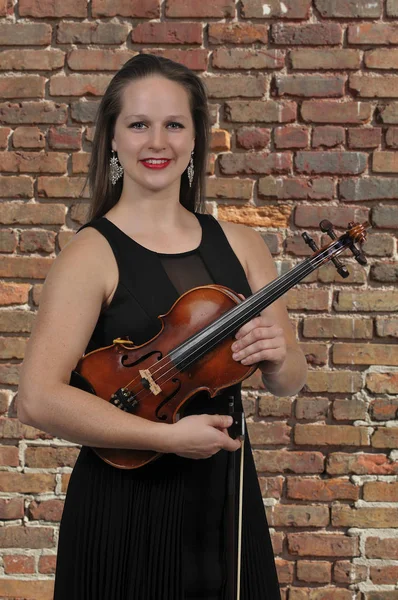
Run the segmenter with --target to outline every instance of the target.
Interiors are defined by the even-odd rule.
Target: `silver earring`
[[[124,171],[118,160],[118,158],[115,153],[116,152],[112,150],[112,156],[110,159],[110,170],[109,177],[112,184],[113,185],[115,185],[118,180],[123,174]]]
[[[187,173],[188,171],[189,186],[192,187],[192,183],[194,175],[194,170],[193,157],[194,151],[192,151],[191,154],[190,162],[189,163]]]

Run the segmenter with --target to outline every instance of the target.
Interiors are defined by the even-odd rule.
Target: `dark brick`
[[[345,179],[340,184],[340,195],[343,200],[355,201],[372,200],[384,200],[388,199],[395,200],[398,196],[398,178],[378,177],[365,177],[367,178],[351,179]]]
[[[372,0],[372,2],[358,2],[358,0],[335,0],[332,2],[329,0],[315,0],[315,7],[320,13],[322,17],[331,18],[377,18],[381,16],[382,12],[382,0]]]
[[[357,174],[361,173],[366,169],[367,163],[367,154],[358,152],[323,152],[297,152],[295,159],[295,164],[298,171],[303,173],[316,174]]]
[[[345,131],[343,127],[331,126],[327,126],[323,127],[317,127],[313,129],[312,145],[314,148],[323,147],[334,147],[343,144],[345,140]]]
[[[280,96],[290,96],[319,97],[340,97],[344,95],[344,88],[346,77],[339,75],[334,76],[312,75],[277,75],[274,79],[274,93]]]
[[[271,26],[271,36],[272,40],[275,44],[290,45],[333,45],[342,43],[343,34],[341,25],[336,23],[323,23],[305,24],[295,25],[278,23]]]

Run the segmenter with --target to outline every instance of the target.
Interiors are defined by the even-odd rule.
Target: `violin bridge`
[[[147,387],[149,386],[150,391],[155,395],[157,395],[162,391],[159,385],[155,382],[149,369],[145,369],[147,370],[139,370],[139,372],[142,378],[147,385],[143,384]]]

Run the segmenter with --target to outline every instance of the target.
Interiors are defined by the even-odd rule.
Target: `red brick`
[[[91,153],[85,152],[80,152],[78,153],[73,153],[72,158],[72,174],[78,174],[87,173],[89,168],[89,164],[91,156]]]
[[[334,563],[333,576],[334,581],[338,583],[351,584],[364,581],[368,578],[367,567],[366,565],[362,565],[354,564],[348,561],[341,560]]]
[[[312,370],[308,372],[307,379],[304,389],[311,392],[350,393],[358,392],[363,387],[361,374],[357,372],[338,370],[340,371],[315,371]]]
[[[290,583],[293,581],[294,567],[294,562],[286,560],[279,558],[275,559],[275,564],[277,571],[278,580],[281,584],[286,583]]]
[[[381,539],[377,537],[372,537],[370,536],[366,538],[365,547],[365,553],[368,558],[372,558],[394,560],[398,560],[398,538],[388,538],[386,537]]]
[[[24,515],[24,498],[0,498],[0,519],[7,520],[22,519]],[[13,465],[5,465],[8,466],[15,466]],[[13,449],[17,450],[16,448]]]
[[[10,98],[40,98],[44,97],[45,85],[46,79],[40,75],[19,75],[12,77],[0,76],[0,94],[3,99]]]
[[[212,178],[208,178],[206,186],[206,193],[209,198],[224,198],[248,200],[252,197],[253,181],[245,179],[232,179]]]
[[[77,44],[123,44],[126,40],[130,29],[128,23],[116,23],[76,22],[60,21],[57,26],[57,44],[68,44],[72,43]]]
[[[392,482],[390,483],[377,481],[379,482],[365,482],[363,488],[363,500],[371,502],[398,502],[398,482]]]
[[[149,48],[147,49],[143,48],[142,52],[164,57],[176,62],[178,62],[184,65],[194,71],[206,71],[208,68],[208,64],[209,50],[200,48],[188,49],[185,50],[168,48],[163,49]]]
[[[335,196],[335,184],[333,178],[323,177],[318,177],[313,179],[301,177],[281,177],[275,178],[271,176],[259,179],[258,195],[262,197],[274,197],[279,199],[314,200],[323,200],[321,199],[332,200]]]
[[[393,475],[398,473],[398,462],[392,462],[384,454],[368,454],[364,453],[348,454],[340,452],[336,452],[328,455],[327,472],[333,475],[343,475],[351,473],[357,475]]]
[[[289,398],[285,398],[275,397],[271,395],[263,395],[263,394],[259,396],[259,416],[264,417],[272,416],[275,417],[290,417],[292,412],[292,400]]]
[[[296,103],[289,101],[279,101],[269,100],[267,101],[229,101],[225,103],[225,116],[228,121],[239,122],[275,122],[280,123],[291,122],[296,119]]]
[[[20,241],[19,245],[21,252],[35,252],[39,251],[44,252],[51,253],[55,251],[55,240],[56,236],[55,232],[43,230],[29,230],[21,232]]]
[[[85,183],[85,179],[81,177],[76,177],[72,178],[66,177],[62,178],[50,177],[38,177],[38,193],[39,197],[66,198],[74,198],[87,197],[87,195],[83,196],[83,191]]]
[[[39,559],[39,565],[38,567],[39,573],[46,574],[53,574],[55,573],[56,563],[56,555],[42,555]]]
[[[371,405],[372,415],[373,419],[381,421],[386,420],[394,420],[398,418],[398,399],[391,398],[389,399],[378,399],[372,400]]]
[[[315,6],[323,18],[377,18],[381,16],[382,12],[382,0],[376,0],[371,3],[358,3],[357,0],[335,0],[332,4],[327,0],[315,0]]]
[[[306,527],[325,527],[329,525],[329,508],[326,506],[314,506],[285,504],[279,504],[274,506],[272,511],[269,515],[269,523],[271,526]]]
[[[275,147],[279,149],[296,148],[307,148],[309,141],[309,131],[306,127],[288,126],[283,127],[276,127],[274,130],[274,137]]]
[[[138,53],[124,50],[96,49],[90,49],[86,50],[80,49],[78,50],[73,50],[68,54],[67,63],[71,70],[78,71],[89,71],[106,70],[115,71],[121,68],[126,61]],[[78,85],[78,79],[68,80],[73,91]],[[103,78],[104,85],[107,85],[107,80]],[[100,86],[102,85],[102,81],[98,79]],[[97,85],[96,80],[93,80],[95,86]],[[77,95],[74,91],[71,95]],[[88,79],[88,86],[91,83]]]
[[[295,165],[298,172],[312,174],[358,174],[364,172],[367,166],[367,154],[358,152],[346,152],[342,151],[336,152],[325,152],[319,151],[317,152],[297,152],[295,159]]]
[[[394,449],[398,448],[398,427],[378,427],[372,436],[371,441],[373,447],[378,448],[385,448]]]
[[[386,146],[394,148],[398,148],[398,127],[389,127],[386,133]]]
[[[327,417],[328,414],[329,402],[328,398],[311,398],[299,397],[296,401],[296,408],[295,413],[297,419],[309,420],[314,421],[318,420],[322,420]]]
[[[344,144],[345,138],[345,131],[343,127],[331,126],[326,126],[322,127],[315,127],[313,130],[312,143],[312,147],[316,148],[321,147],[327,147],[325,148],[335,147],[339,145]]]
[[[219,164],[221,173],[226,175],[245,174],[259,174],[282,173],[290,173],[292,168],[292,156],[290,152],[280,153],[260,152],[258,153],[228,153],[222,154],[219,158]]]
[[[37,494],[54,491],[55,483],[55,476],[50,474],[37,473],[0,472],[0,483],[2,491],[5,492],[32,493]]]
[[[159,0],[148,0],[144,3],[139,2],[139,0],[92,0],[92,18],[105,17],[112,17],[116,16],[141,18],[159,18],[160,14]]]
[[[34,501],[30,503],[29,508],[29,515],[32,520],[49,521],[59,522],[61,519],[64,504],[63,500],[53,499],[51,500],[46,500],[39,502]]]
[[[6,127],[0,127],[0,148],[2,149],[6,149],[8,145],[8,141],[10,134],[12,130],[10,128]]]
[[[333,417],[337,420],[349,420],[353,421],[358,420],[366,420],[367,416],[367,407],[366,403],[358,399],[349,398],[351,399],[335,399],[333,403]]]
[[[317,46],[324,45],[333,45],[342,43],[343,33],[341,25],[336,23],[316,23],[295,25],[289,24],[277,23],[272,25],[271,30],[271,37],[274,44],[291,45],[313,45]]]
[[[284,472],[301,473],[322,473],[324,470],[324,456],[319,452],[305,452],[281,450],[277,451],[259,450],[254,450],[253,453],[257,470],[261,472],[276,473]]]
[[[15,467],[19,466],[19,457],[18,448],[14,446],[0,446],[0,466]],[[4,412],[7,407],[2,406],[5,410],[1,412]]]
[[[261,492],[263,498],[274,498],[279,499],[282,495],[283,481],[283,477],[259,477],[259,481]]]
[[[14,131],[13,138],[13,148],[45,148],[45,136],[43,132],[37,127],[19,127]]]
[[[374,98],[379,97],[384,98],[393,98],[398,97],[398,77],[393,75],[378,75],[372,74],[371,76],[360,74],[362,75],[351,75],[349,78],[349,88],[355,96],[366,98]]]
[[[210,17],[223,18],[234,17],[235,13],[235,8],[233,0],[203,0],[199,3],[195,0],[167,0],[165,7],[165,13],[166,17],[177,18],[184,17],[205,18]]]
[[[41,23],[2,23],[0,26],[0,38],[2,41],[2,45],[10,45],[14,46],[27,45],[42,45],[46,46],[51,43],[52,29],[51,24]]]
[[[251,442],[256,445],[288,445],[290,442],[290,434],[291,428],[286,423],[280,422],[271,423],[257,422],[247,424],[249,434]]]
[[[241,76],[222,74],[224,75],[214,75],[211,77],[203,77],[202,80],[205,84],[209,98],[225,98],[248,97],[252,98],[257,97],[262,97],[268,88],[268,79],[265,77]],[[214,107],[214,105],[209,106]]]
[[[364,60],[366,68],[375,69],[386,69],[393,70],[396,68],[398,57],[398,49],[394,48],[384,48],[382,49],[377,49],[366,51],[364,55]]]
[[[344,589],[332,587],[328,587],[323,589],[297,588],[291,588],[290,593],[290,600],[352,600],[353,596],[351,591]]]
[[[347,505],[334,505],[332,508],[332,524],[337,527],[379,528],[398,527],[398,508],[374,507],[352,508]]]
[[[300,560],[297,564],[297,579],[306,583],[329,583],[331,580],[331,563],[324,561],[312,561]]]
[[[287,0],[282,4],[277,0],[269,0],[265,6],[260,0],[243,0],[241,12],[243,18],[258,18],[262,19],[266,18],[299,19],[304,19],[308,18],[311,4],[311,0]]]
[[[36,18],[51,17],[80,17],[84,18],[87,17],[87,5],[86,0],[52,0],[42,1],[39,3],[34,0],[20,0],[19,5],[19,14],[24,17],[28,16]]]
[[[296,500],[304,500],[316,502],[324,501],[327,502],[338,500],[358,500],[360,487],[356,486],[346,479],[335,478],[331,479],[319,479],[295,477],[290,476],[287,480],[287,497]]]
[[[31,549],[38,548],[48,548],[54,546],[54,532],[53,528],[47,527],[34,527],[11,526],[0,528],[0,542],[2,548],[27,548]]]
[[[238,147],[243,148],[248,150],[255,149],[261,149],[267,147],[270,141],[271,135],[271,130],[267,128],[247,127],[243,127],[238,129],[236,133],[236,142]]]
[[[4,570],[5,574],[14,574],[35,573],[35,561],[34,556],[27,556],[15,554],[16,555],[4,555],[3,558],[4,566]]]
[[[33,195],[33,179],[29,177],[25,176],[9,176],[1,177],[0,175],[0,198],[31,198]]]
[[[8,360],[17,359],[24,359],[25,351],[27,340],[26,338],[6,337],[0,337],[0,358]]]
[[[337,301],[334,306],[335,310],[340,311],[381,311],[394,311],[398,310],[398,295],[393,291],[386,291],[373,290],[371,291],[362,291],[359,295],[355,292],[349,292],[343,291],[339,292]]]
[[[330,446],[338,445],[361,446],[369,446],[369,434],[366,427],[343,425],[304,424],[296,424],[294,430],[294,435],[295,443],[301,445],[309,445]]]
[[[209,43],[214,45],[227,44],[246,44],[261,43],[266,44],[268,40],[268,27],[265,25],[239,22],[233,23],[209,23],[208,28],[208,35]]]
[[[0,104],[0,118],[3,123],[20,124],[24,123],[28,124],[45,123],[65,123],[67,118],[67,104],[58,104],[44,100],[40,102],[22,102],[17,104],[13,104],[9,102]]]
[[[63,225],[65,222],[65,207],[58,204],[27,204],[19,202],[0,203],[0,223],[8,225],[20,224],[23,225]],[[22,260],[27,263],[25,258]]]
[[[51,266],[54,261],[54,258],[46,257],[32,257],[15,256],[11,257],[5,257],[0,266],[0,277],[15,277],[39,279],[45,279]],[[26,322],[27,318],[30,322],[32,316],[24,311],[15,315],[18,319],[18,323]],[[14,315],[10,314],[9,319],[13,319]],[[27,313],[26,316],[21,313],[23,312]]]
[[[338,102],[334,100],[309,100],[302,103],[301,113],[304,121],[318,123],[354,123],[359,124],[367,122],[371,118],[372,108],[369,104],[362,102]]]
[[[48,134],[48,140],[50,148],[57,149],[80,149],[82,142],[82,130],[79,128],[66,127],[64,126],[62,127],[50,127]]]
[[[372,220],[375,227],[381,228],[385,228],[389,229],[393,228],[398,229],[398,208],[395,206],[375,206],[372,212]]]
[[[147,22],[139,23],[132,31],[131,36],[133,43],[179,44],[202,44],[202,24],[197,22],[174,23],[166,22],[160,23]]]
[[[349,49],[325,49],[295,49],[290,51],[290,57],[293,69],[306,70],[340,70],[359,69],[361,62],[361,55],[359,50]]]
[[[345,228],[350,221],[363,222],[368,219],[369,209],[363,208],[358,208],[350,206],[320,206],[298,205],[295,210],[295,224],[299,227],[313,227],[318,228],[321,220],[326,218],[330,220],[335,227]]]
[[[218,48],[213,51],[212,58],[212,64],[214,68],[229,69],[281,69],[284,65],[284,54],[281,50],[259,49],[247,49],[243,48],[235,49]]]
[[[290,216],[290,207],[284,206],[283,205],[273,206],[269,205],[265,207],[254,208],[245,206],[219,205],[218,210],[218,216],[220,220],[224,220],[256,227],[286,227]]]
[[[387,566],[379,566],[381,567],[373,566],[370,567],[370,578],[373,584],[380,585],[395,585],[398,579],[398,566],[392,565]]]
[[[0,589],[4,600],[52,600],[54,591],[54,582],[51,580],[43,580],[13,579],[10,577],[0,579]]]
[[[85,95],[102,96],[110,81],[111,77],[107,75],[89,75],[73,74],[71,75],[56,75],[51,78],[50,83],[50,95],[55,96],[81,96]]]
[[[398,25],[393,23],[376,23],[368,22],[366,23],[360,23],[349,26],[347,31],[348,37],[348,43],[358,45],[362,44],[366,45],[371,44],[379,44],[383,45],[388,44],[398,44]]]
[[[329,295],[327,290],[301,289],[291,289],[285,296],[288,308],[291,310],[300,310],[304,308],[308,310],[327,310],[329,305]]]
[[[305,556],[329,556],[333,557],[344,556],[354,556],[358,555],[358,538],[354,537],[348,537],[340,534],[320,533],[293,533],[288,535],[288,542],[289,552],[294,555]]]
[[[348,148],[374,148],[378,147],[381,143],[382,132],[381,128],[369,127],[364,128],[348,128]]]
[[[62,174],[66,172],[67,164],[67,154],[55,152],[27,152],[20,151],[16,152],[6,152],[0,153],[0,161],[3,171],[18,173],[22,172],[31,173],[41,173],[45,172]]]
[[[334,364],[353,364],[376,365],[391,365],[398,366],[398,346],[382,344],[345,343],[333,344],[333,355],[332,359]]]
[[[25,49],[23,50],[10,50],[2,51],[0,58],[0,70],[7,70],[23,71],[28,70],[46,70],[44,71],[55,70],[64,67],[64,61],[65,53],[58,49],[44,50],[39,50]]]
[[[398,153],[390,151],[375,151],[373,154],[373,162],[372,164],[374,172],[387,173],[398,173]]]

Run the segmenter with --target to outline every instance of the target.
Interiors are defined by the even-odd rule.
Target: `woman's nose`
[[[164,131],[162,127],[153,127],[151,131],[150,142],[150,146],[153,148],[159,149],[163,149],[165,147],[166,143],[165,141],[167,132]]]

